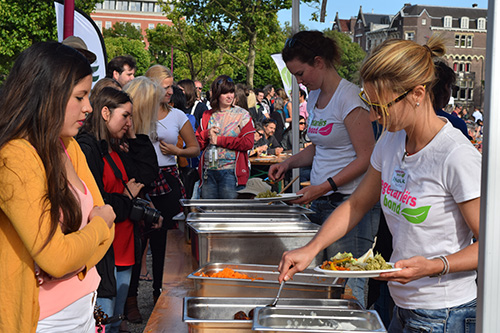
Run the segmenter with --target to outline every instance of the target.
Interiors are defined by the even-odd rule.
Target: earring
[[[417,108],[420,104],[418,101],[416,104]]]

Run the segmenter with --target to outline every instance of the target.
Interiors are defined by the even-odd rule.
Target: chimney
[[[477,8],[478,6],[478,4],[477,3],[473,3],[472,6],[472,8]]]
[[[405,2],[404,7],[408,7],[411,6],[411,3],[406,3]]]

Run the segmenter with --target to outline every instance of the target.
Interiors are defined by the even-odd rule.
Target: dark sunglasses
[[[264,134],[260,132],[256,132],[258,135],[262,137]]]
[[[219,79],[217,82],[217,86],[218,85],[222,84],[225,81],[232,83],[235,82],[230,78],[221,78],[223,79]]]
[[[299,122],[299,125],[305,125],[307,123],[303,122]]]
[[[293,48],[296,44],[297,43],[308,49],[314,53],[316,55],[320,54],[312,47],[303,41],[294,37],[290,38],[288,38],[285,43],[285,47],[288,48]]]
[[[404,99],[413,89],[413,88],[406,91],[392,101],[384,105],[383,104],[373,103],[369,102],[363,90],[359,93],[359,97],[371,108],[377,113],[382,116],[383,115],[388,116],[388,111],[387,111],[389,107]],[[425,84],[424,87],[425,89]]]

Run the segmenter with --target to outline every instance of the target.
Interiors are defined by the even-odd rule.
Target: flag
[[[288,96],[291,98],[292,92],[292,76],[290,72],[286,66],[285,62],[283,61],[281,53],[277,53],[279,54],[272,54],[271,56],[273,59],[279,71],[283,84],[284,89]],[[304,85],[300,84],[299,85],[300,89],[304,90],[306,93],[306,97],[308,94],[307,88]]]

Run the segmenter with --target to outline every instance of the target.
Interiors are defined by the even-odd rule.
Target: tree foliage
[[[0,81],[4,80],[11,68],[14,60],[22,51],[37,42],[51,40],[57,40],[57,33],[55,9],[53,0],[0,0]],[[104,0],[75,0],[75,7],[79,8],[88,14],[94,9],[96,4]]]
[[[281,33],[277,17],[277,12],[282,9],[291,8],[292,0],[243,0],[239,1],[227,0],[212,0],[186,1],[166,0],[164,4],[164,11],[168,17],[185,17],[186,23],[194,27],[212,45],[229,56],[237,63],[246,68],[246,84],[252,87],[254,83],[255,64],[258,48],[258,42],[266,39],[275,34]],[[244,53],[242,47],[247,47]]]
[[[355,83],[359,83],[359,74],[358,72],[362,62],[365,58],[366,54],[362,49],[357,43],[352,42],[350,37],[337,31],[328,29],[324,31],[325,35],[332,38],[336,40],[342,51],[341,63],[337,70],[340,76],[351,82]]]
[[[143,36],[140,29],[138,29],[129,22],[116,22],[111,28],[103,30],[103,38],[112,37],[126,37],[132,40],[136,40],[143,41]]]
[[[104,39],[105,43],[108,57],[108,61],[117,56],[124,55],[131,55],[136,59],[137,65],[136,75],[143,75],[148,68],[150,67],[151,63],[151,58],[150,53],[146,50],[143,42],[136,40],[130,39],[126,37],[108,37]]]

